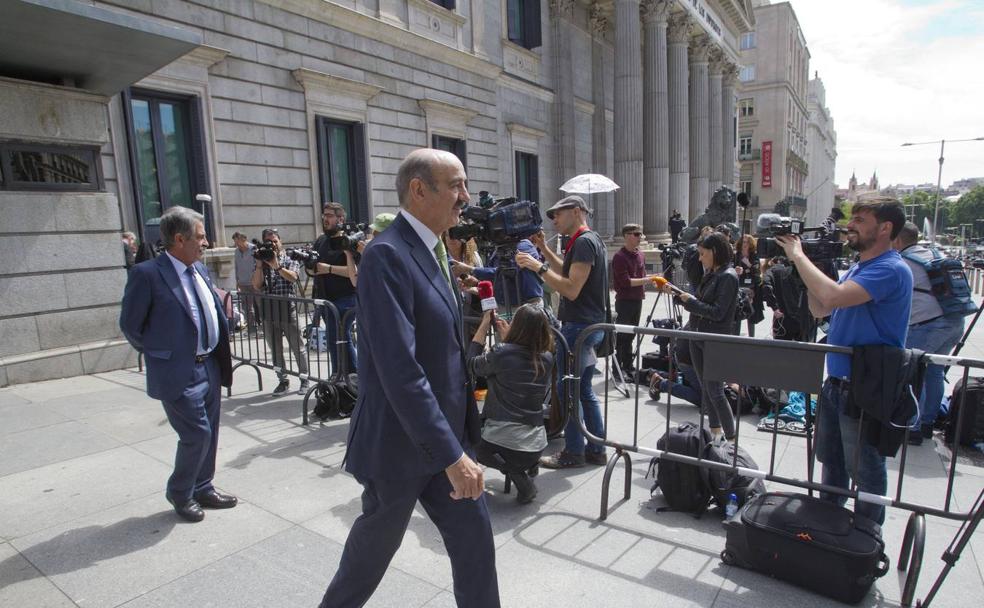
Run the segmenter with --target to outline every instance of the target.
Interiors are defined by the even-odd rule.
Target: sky
[[[941,139],[952,140],[984,137],[984,0],[790,0],[811,52],[810,73],[818,72],[826,90],[826,104],[832,114],[837,135],[836,183],[845,189],[853,170],[860,181],[865,183],[876,170],[881,185],[936,183]],[[984,177],[984,141],[949,143],[945,146],[942,182],[944,187],[960,178]],[[905,142],[935,142],[927,145],[901,147]]]

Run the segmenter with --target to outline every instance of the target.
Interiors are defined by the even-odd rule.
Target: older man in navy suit
[[[400,545],[415,504],[419,501],[442,535],[451,562],[456,602],[470,608],[499,607],[499,602],[492,533],[483,492],[483,472],[473,459],[473,447],[480,439],[479,416],[466,370],[460,296],[449,270],[447,254],[439,235],[458,222],[460,212],[469,200],[465,170],[454,154],[423,148],[409,154],[400,167],[395,184],[402,209],[389,228],[372,240],[363,253],[358,284],[360,349],[359,376],[360,395],[350,423],[346,469],[363,485],[362,512],[350,531],[338,569],[322,600],[321,608],[362,606],[371,596]]]
[[[167,483],[166,497],[180,517],[192,522],[204,519],[204,508],[232,508],[238,503],[235,497],[218,493],[213,486],[220,408],[220,386],[231,386],[231,366],[227,320],[201,258],[207,245],[202,215],[184,207],[173,207],[160,218],[160,234],[167,253],[134,266],[130,272],[122,303],[120,326],[128,341],[145,356],[147,392],[150,397],[161,400],[168,419],[179,437],[173,473]]]

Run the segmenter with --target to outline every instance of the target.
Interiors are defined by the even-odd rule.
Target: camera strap
[[[587,226],[582,226],[572,235],[565,248],[565,256],[569,253],[577,239],[584,233],[590,230]]]

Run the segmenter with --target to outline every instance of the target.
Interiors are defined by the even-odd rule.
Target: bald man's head
[[[396,179],[396,188],[400,206],[406,208],[408,203],[408,197],[411,181],[415,179],[421,179],[432,191],[438,188],[434,175],[434,169],[439,166],[450,165],[460,165],[458,158],[450,152],[428,148],[413,150],[404,160],[399,167]]]

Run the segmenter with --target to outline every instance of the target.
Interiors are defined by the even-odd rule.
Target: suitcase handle
[[[888,572],[890,565],[890,561],[884,552],[880,554],[878,565],[874,573],[874,578],[879,578],[883,576]]]

